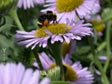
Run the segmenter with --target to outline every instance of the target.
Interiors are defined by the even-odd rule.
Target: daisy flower
[[[35,30],[34,30],[30,32],[22,31],[17,31],[17,33],[15,37],[17,42],[18,42],[19,45],[23,45],[27,48],[31,46],[32,46],[32,50],[33,49],[38,45],[41,47],[45,48],[46,47],[48,42],[50,42],[52,44],[58,41],[58,42],[62,42],[61,43],[65,41],[68,43],[70,43],[70,40],[81,40],[82,37],[87,35],[91,35],[93,34],[90,27],[88,27],[92,25],[88,23],[84,24],[83,25],[83,21],[78,21],[77,23],[73,22],[71,23],[68,21],[67,20],[68,24],[63,23],[49,24],[48,26],[44,26],[40,28],[37,28],[36,32]]]
[[[38,4],[44,4],[45,0],[18,0],[17,6],[18,8],[22,8],[23,7],[25,9],[31,8]]]
[[[68,64],[66,60],[63,60],[63,66],[66,67],[66,72],[64,76],[66,81],[68,81],[72,83],[73,84],[92,84],[93,83],[93,79],[94,79],[92,74],[89,72],[87,67],[83,68],[82,67],[80,63],[81,62],[76,62],[71,65]],[[48,55],[47,56],[44,52],[39,55],[39,56],[44,69],[47,71],[55,67],[56,65],[54,59],[51,58],[51,60]],[[37,66],[38,68],[38,64],[34,63],[36,64],[33,66]]]
[[[100,38],[103,34],[102,32],[103,32],[105,28],[105,24],[104,24],[100,15],[95,15],[90,17],[86,20],[92,23],[93,27],[97,33]]]
[[[58,21],[63,22],[65,22],[66,19],[69,19],[70,21],[78,19],[78,17],[83,18],[84,18],[89,15],[97,12],[101,9],[100,8],[99,0],[46,0],[46,4],[47,2],[48,4],[43,5],[48,8],[42,10],[42,12],[44,12],[48,10],[50,10],[57,14],[58,18]]]
[[[34,71],[31,69],[25,69],[25,67],[20,63],[17,64],[13,63],[9,63],[3,64],[4,63],[0,64],[0,84],[50,84],[50,80],[47,78],[45,78],[40,82],[39,78],[40,80],[39,76],[40,78],[40,71],[36,70]]]
[[[89,21],[93,24],[93,29],[94,27],[97,32],[101,32],[105,29],[105,25],[102,21],[101,16],[97,15],[92,17],[91,17]],[[99,23],[101,24],[98,24]]]

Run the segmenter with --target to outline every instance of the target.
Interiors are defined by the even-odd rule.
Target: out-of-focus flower
[[[45,0],[18,0],[17,7],[22,8],[23,7],[25,9],[31,8],[38,4],[44,4],[45,2]]]
[[[67,1],[63,0],[45,0],[47,1],[45,2],[49,4],[44,4],[46,5],[44,6],[48,8],[42,10],[42,12],[44,12],[48,10],[50,10],[56,13],[58,17],[58,21],[63,22],[65,22],[67,18],[68,19],[70,20],[70,21],[78,19],[78,17],[81,18],[83,18],[91,14],[93,14],[99,11],[100,9],[100,7],[99,0],[65,0]]]
[[[63,42],[62,47],[62,56],[64,56],[64,57],[68,55],[69,55],[70,58],[74,52],[74,50],[76,47],[76,41],[75,40],[71,40],[69,44],[65,42]]]
[[[62,49],[61,47],[62,51],[62,56],[64,56],[69,52],[70,46],[70,42],[68,45],[68,43],[64,41],[62,44]]]
[[[73,84],[92,84],[93,82],[93,75],[89,72],[87,66],[86,68],[82,68],[81,64],[79,63],[81,62],[76,62],[71,65],[70,65],[65,61],[67,60],[63,60],[63,66],[66,68],[66,72],[64,76],[66,81],[68,81],[72,83]],[[44,53],[41,53],[40,56],[39,56],[44,69],[47,71],[55,67],[56,65],[54,59],[51,59],[48,57],[49,56]],[[38,67],[38,63],[36,66]]]
[[[21,63],[17,64],[13,63],[9,63],[3,64],[4,63],[0,64],[0,84],[50,84],[50,80],[48,78],[44,78],[40,83],[40,77],[39,79],[40,75],[40,71],[36,70],[34,71],[31,69],[25,69],[25,68]]]
[[[108,59],[107,56],[99,56],[98,59],[103,62],[104,62]],[[109,60],[109,63],[112,64],[112,55]]]
[[[102,61],[106,61],[107,59],[107,57],[105,56],[99,56],[99,60]]]
[[[0,8],[4,8],[10,5],[14,0],[0,0]]]
[[[95,28],[95,29],[98,33],[103,31],[105,29],[105,25],[102,21],[101,17],[98,15],[96,16],[92,16],[94,17],[89,18],[89,21],[93,24],[93,28]]]
[[[82,37],[87,35],[91,35],[93,34],[90,27],[88,27],[92,25],[88,23],[84,24],[83,25],[83,21],[79,21],[75,23],[75,22],[70,23],[71,22],[67,21],[68,23],[68,24],[61,23],[53,24],[49,24],[48,26],[44,26],[40,28],[39,28],[35,31],[36,30],[29,32],[21,31],[17,31],[16,38],[17,41],[19,45],[23,45],[27,47],[33,46],[32,47],[33,50],[38,44],[41,48],[42,45],[42,47],[46,47],[48,42],[48,39],[51,44],[52,44],[58,41],[62,43],[62,42],[67,41],[65,42],[70,43],[70,40],[81,40]]]
[[[69,44],[65,42],[62,43],[61,51],[62,57],[63,55],[64,61],[65,59],[67,63],[72,64],[73,62],[72,63],[71,59],[76,47],[76,40],[71,40]]]

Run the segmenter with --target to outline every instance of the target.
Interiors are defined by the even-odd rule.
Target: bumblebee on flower
[[[45,14],[40,15],[38,19],[37,24],[39,27],[46,26],[47,26],[51,23],[49,22],[56,23],[58,22],[56,20],[57,18],[56,14],[51,11],[47,11],[47,13]]]
[[[18,30],[15,38],[16,38],[17,41],[19,45],[23,45],[27,48],[31,46],[32,46],[32,50],[33,49],[38,45],[41,47],[45,48],[47,46],[48,42],[48,40],[51,40],[49,41],[52,45],[53,44],[58,41],[62,43],[62,42],[67,41],[65,42],[70,43],[70,41],[71,39],[76,40],[81,40],[82,37],[87,35],[91,35],[93,34],[91,28],[90,29],[91,24],[87,23],[83,24],[84,21],[79,21],[75,22],[75,21],[70,22],[67,18],[66,22],[67,20],[67,24],[63,23],[60,23],[60,22],[56,24],[54,23],[50,24],[47,26],[42,26],[41,28],[37,28],[37,30],[32,30],[31,32],[21,31]]]

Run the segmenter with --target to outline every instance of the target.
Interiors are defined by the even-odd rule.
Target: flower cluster
[[[93,47],[93,42],[90,42],[91,38],[95,38],[94,30],[101,33],[104,30],[105,26],[101,20],[101,17],[97,16],[93,17],[94,15],[100,11],[100,0],[18,0],[16,6],[21,11],[21,7],[22,8],[26,10],[31,8],[37,9],[41,9],[42,10],[38,10],[37,19],[37,24],[36,22],[37,27],[35,30],[34,28],[30,31],[25,31],[21,24],[21,22],[19,22],[19,17],[14,17],[18,15],[16,13],[17,9],[12,8],[10,14],[11,16],[16,15],[12,18],[14,18],[15,22],[19,28],[21,30],[17,30],[14,39],[17,43],[19,45],[29,49],[30,52],[27,52],[30,56],[28,60],[29,66],[34,67],[25,69],[24,65],[20,63],[16,64],[17,63],[1,63],[0,66],[0,84],[59,84],[93,84],[94,82],[94,76],[91,69],[86,65],[85,64],[83,68],[83,63],[82,63],[79,58],[78,60],[73,53],[77,54],[74,52],[77,48],[77,44],[79,41],[79,43],[86,38],[87,38],[90,44],[91,50],[92,50],[94,55],[95,55],[96,49],[94,52]],[[88,62],[88,66],[92,66],[93,62],[97,62],[95,57],[95,61],[92,61],[92,63]],[[87,58],[87,59],[91,58],[91,53]],[[96,26],[97,22],[101,24]],[[40,5],[41,6],[36,6],[36,5]],[[96,69],[95,67],[96,71],[99,71]],[[85,45],[87,42],[86,40]],[[3,0],[2,3],[4,3]]]
[[[77,62],[73,62],[71,59],[76,45],[76,41],[78,40],[82,40],[83,37],[90,36],[94,37],[93,29],[92,28],[92,24],[88,23],[84,20],[83,19],[90,21],[86,18],[90,18],[92,14],[93,14],[97,13],[100,9],[99,0],[66,0],[68,1],[60,0],[46,0],[45,2],[42,0],[37,0],[37,4],[44,3],[43,6],[46,8],[41,10],[42,14],[38,17],[38,21],[37,22],[38,28],[35,30],[29,31],[31,32],[17,30],[16,33],[15,37],[16,41],[20,46],[24,46],[27,48],[29,48],[30,47],[34,53],[37,62],[34,62],[34,66],[45,71],[46,73],[57,66],[61,67],[60,68],[60,74],[58,81],[66,81],[66,83],[68,82],[72,84],[92,84],[94,78],[90,71],[88,71],[88,68],[83,68],[79,61],[77,59]],[[36,0],[29,0],[25,2],[24,0],[19,0],[18,3],[18,7],[22,7],[23,5],[24,9],[26,9],[32,7],[34,7],[34,4],[36,4]],[[46,48],[48,51],[48,55],[44,52],[43,52],[39,54],[39,51],[35,52],[38,45],[39,48]],[[54,78],[52,78],[51,77],[51,81],[58,80]],[[65,45],[66,46],[68,46],[67,50],[66,48]],[[56,73],[58,73],[54,71],[56,70],[53,71]]]
[[[63,62],[63,66],[66,67],[66,72],[64,76],[66,78],[64,79],[72,83],[73,84],[92,84],[93,83],[93,79],[94,79],[93,75],[89,72],[87,67],[83,68],[82,69],[82,64],[81,66],[80,62],[76,62],[70,65],[70,61],[69,63],[68,60],[64,59],[62,60]],[[49,57],[46,53],[42,52],[43,53],[39,54],[40,59],[42,64],[45,71],[48,71],[56,66],[55,60],[52,58],[53,59],[49,58]],[[37,63],[35,62],[34,61],[34,66],[39,67]]]

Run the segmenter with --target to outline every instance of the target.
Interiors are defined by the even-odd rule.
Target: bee
[[[52,21],[53,24],[58,22],[56,20],[57,18],[56,13],[55,15],[52,11],[48,11],[44,14],[40,15],[38,19],[37,24],[39,27],[46,26],[48,26]]]

